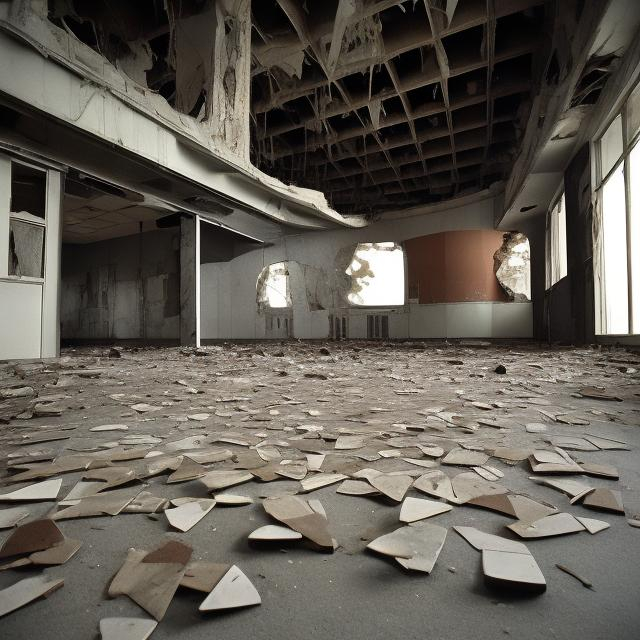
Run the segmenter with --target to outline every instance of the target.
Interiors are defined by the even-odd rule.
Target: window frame
[[[545,234],[545,249],[546,253],[545,260],[545,290],[550,291],[564,278],[568,275],[567,233],[566,218],[566,201],[564,185],[561,185],[554,198],[551,206],[547,212]],[[554,217],[559,220],[558,214],[560,210],[564,211],[564,230],[563,241],[560,242],[564,259],[560,265],[555,265],[553,258],[553,232]],[[555,281],[553,280],[557,268],[558,273],[565,271]],[[560,225],[558,225],[558,238],[560,241]],[[557,207],[562,203],[561,209]],[[564,266],[563,270],[560,268]]]
[[[15,220],[35,226],[43,228],[43,236],[42,277],[9,274],[9,263],[3,266],[6,270],[2,277],[11,280],[19,282],[44,283],[45,279],[45,258],[47,242],[47,226],[48,208],[47,204],[49,191],[49,171],[42,167],[11,156],[9,159],[10,167],[10,178],[9,182],[10,196],[8,216],[8,228],[10,229],[11,221]],[[45,198],[44,217],[42,218],[28,212],[14,212],[12,209],[12,187],[13,165],[18,164],[43,173],[45,178]],[[7,245],[7,255],[9,255],[9,248]],[[9,236],[7,236],[7,244],[9,241]]]
[[[631,235],[633,226],[632,220],[631,195],[630,155],[635,146],[640,144],[640,128],[635,132],[629,131],[629,112],[632,96],[640,87],[640,82],[636,82],[627,93],[619,108],[614,112],[592,141],[595,184],[593,192],[602,212],[600,216],[598,234],[604,238],[605,231],[603,223],[604,216],[603,207],[603,188],[619,168],[623,166],[626,233],[627,297],[627,318],[628,329],[627,333],[609,333],[606,324],[606,292],[600,284],[600,291],[596,293],[597,303],[600,307],[596,321],[596,335],[611,336],[615,335],[626,336],[639,335],[633,330],[640,325],[640,318],[633,318],[634,297],[633,292],[633,271]],[[620,156],[612,165],[605,175],[603,175],[602,150],[602,140],[619,116],[621,120],[622,136],[622,151]],[[600,280],[604,282],[604,255],[600,262]]]

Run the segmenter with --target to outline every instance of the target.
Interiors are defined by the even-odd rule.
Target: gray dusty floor
[[[376,498],[339,495],[335,484],[302,497],[321,499],[339,547],[334,554],[321,554],[304,545],[258,549],[247,545],[247,534],[269,521],[259,497],[298,491],[298,481],[248,482],[226,491],[256,497],[256,504],[237,508],[216,507],[188,533],[171,532],[164,515],[133,514],[60,521],[59,526],[67,536],[84,541],[81,550],[64,565],[43,569],[47,575],[65,578],[64,588],[0,619],[0,638],[96,638],[99,619],[112,616],[149,617],[126,596],[108,600],[105,590],[131,547],[150,550],[169,537],[191,544],[194,559],[238,564],[262,594],[262,606],[205,617],[197,611],[204,594],[180,588],[152,638],[252,638],[341,638],[373,640],[395,638],[595,638],[638,639],[640,632],[640,531],[626,522],[640,513],[640,356],[624,350],[539,349],[533,345],[483,346],[347,343],[232,344],[207,348],[202,356],[176,349],[122,350],[122,358],[106,358],[107,349],[67,350],[59,361],[45,365],[0,365],[0,390],[28,384],[39,397],[0,401],[0,454],[0,483],[8,485],[7,454],[48,451],[56,455],[78,454],[78,449],[100,448],[82,455],[100,455],[105,444],[138,434],[159,436],[163,442],[145,446],[150,451],[163,451],[169,442],[200,434],[204,447],[227,447],[242,458],[249,447],[215,441],[230,435],[275,439],[283,459],[305,459],[295,445],[307,425],[322,425],[327,466],[349,470],[368,467],[385,471],[421,469],[395,457],[366,461],[356,455],[389,448],[380,442],[404,434],[451,449],[458,443],[480,446],[490,453],[498,446],[551,449],[547,437],[589,434],[625,441],[631,451],[568,451],[575,460],[613,465],[619,470],[620,481],[576,476],[591,485],[622,490],[626,516],[605,513],[570,504],[564,493],[533,483],[528,461],[510,465],[493,456],[488,463],[505,473],[500,482],[512,492],[521,492],[555,505],[559,510],[609,522],[612,527],[594,536],[586,532],[525,542],[547,579],[547,592],[535,597],[488,589],[482,577],[480,554],[451,529],[432,575],[406,572],[392,560],[364,551],[368,540],[398,527],[399,506]],[[466,525],[516,540],[505,527],[514,520],[493,512],[462,505],[429,521],[442,526]],[[154,495],[168,497],[208,495],[200,481],[166,485],[166,474],[143,480]],[[333,451],[336,435],[364,431],[371,438],[361,450]],[[578,389],[597,384],[624,399],[620,402],[578,397]],[[0,589],[41,572],[42,568],[0,572]],[[28,439],[50,430],[71,436],[67,440],[30,444]],[[555,567],[560,562],[593,582],[592,591]],[[42,406],[62,409],[61,416],[27,417],[42,399]],[[127,423],[128,432],[88,432],[93,425]],[[32,518],[55,511],[55,502],[29,505]],[[498,418],[508,421],[504,430],[478,425],[477,418]],[[63,474],[62,499],[83,473]],[[143,476],[149,458],[122,462]],[[526,433],[525,423],[546,423],[546,433]],[[549,416],[579,418],[588,425],[563,424]],[[129,408],[136,403],[150,403],[154,410],[141,414]],[[424,432],[403,433],[406,424],[424,426]],[[233,468],[233,459],[211,465],[211,469]],[[499,403],[490,410],[479,409],[470,402]],[[442,465],[449,477],[468,470]],[[187,420],[193,413],[209,413],[205,421]],[[507,367],[505,376],[493,372],[498,363]],[[441,417],[416,412],[439,409]],[[427,497],[410,488],[409,496]],[[0,544],[10,534],[0,531]]]

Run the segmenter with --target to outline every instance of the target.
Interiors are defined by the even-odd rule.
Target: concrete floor
[[[150,617],[126,596],[108,600],[105,590],[131,547],[150,550],[169,537],[193,545],[193,558],[239,565],[262,595],[262,606],[204,617],[197,609],[205,594],[179,589],[152,639],[173,638],[315,638],[383,639],[396,638],[527,638],[637,639],[640,632],[640,531],[626,521],[640,513],[640,356],[624,350],[541,349],[525,344],[483,346],[355,343],[230,344],[207,348],[205,357],[175,349],[124,350],[120,359],[104,357],[105,349],[67,350],[59,361],[45,365],[0,365],[0,389],[27,384],[62,410],[62,416],[12,419],[0,428],[0,482],[6,484],[7,453],[48,450],[57,453],[102,445],[132,434],[158,435],[164,441],[148,448],[161,451],[167,443],[190,435],[267,434],[280,440],[293,438],[301,424],[324,425],[323,435],[351,429],[398,432],[401,423],[425,425],[419,437],[452,448],[457,441],[479,444],[491,452],[497,445],[550,449],[547,436],[591,434],[625,441],[631,451],[569,451],[576,460],[614,465],[620,472],[620,481],[576,476],[582,482],[622,490],[627,517],[572,506],[564,493],[531,482],[528,462],[510,465],[494,457],[488,463],[504,471],[503,486],[548,502],[569,513],[607,521],[612,527],[593,536],[586,532],[526,542],[547,580],[547,592],[535,597],[488,589],[481,574],[481,555],[451,529],[432,575],[406,572],[394,562],[364,551],[368,540],[399,527],[399,507],[377,498],[336,495],[336,484],[303,496],[321,499],[339,547],[334,554],[320,554],[305,546],[259,549],[247,545],[247,534],[269,521],[258,497],[297,491],[298,481],[250,482],[227,491],[256,497],[256,504],[237,508],[216,508],[188,533],[170,532],[164,515],[127,514],[59,522],[65,535],[84,541],[82,549],[64,565],[45,569],[45,574],[66,579],[62,589],[0,619],[0,638],[94,639],[101,617]],[[466,525],[516,540],[505,526],[514,520],[493,512],[467,506],[458,506],[430,521],[443,526]],[[199,481],[166,485],[166,474],[149,479],[147,490],[160,497],[207,496]],[[68,427],[69,440],[18,446],[8,444],[21,436],[43,432],[42,426]],[[342,451],[346,461],[384,470],[419,469],[395,457],[366,462],[353,457],[359,451]],[[623,403],[575,397],[577,390],[599,384],[623,398]],[[415,412],[437,406],[464,416],[461,428]],[[42,571],[28,569],[0,572],[0,589]],[[32,398],[0,404],[0,417],[30,409]],[[537,410],[583,418],[588,426],[557,423]],[[92,433],[88,428],[107,423],[127,423],[129,432]],[[505,430],[479,426],[475,418],[506,418],[511,426]],[[558,562],[593,582],[592,591],[555,567]],[[65,496],[82,474],[64,474],[60,497]],[[29,505],[33,517],[51,512],[54,502]],[[302,458],[292,439],[281,452],[285,458]],[[547,423],[547,433],[526,433],[525,423]],[[129,406],[144,401],[158,409],[144,414],[132,411]],[[471,400],[503,403],[488,412],[469,404]],[[186,420],[187,415],[205,412],[211,417],[202,422]],[[80,377],[81,369],[100,370],[97,378]],[[141,472],[147,460],[122,463]],[[216,443],[237,453],[247,452],[247,447]],[[442,465],[450,477],[466,469]],[[506,376],[493,373],[498,363],[507,367]],[[212,465],[213,469],[233,467],[229,461]],[[323,374],[327,380],[305,377],[305,373]],[[192,395],[178,379],[201,392]],[[284,404],[283,395],[302,404]],[[411,489],[407,495],[427,497]],[[334,449],[330,436],[325,449]]]

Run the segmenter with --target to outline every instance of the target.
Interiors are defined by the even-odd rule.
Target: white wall
[[[362,338],[367,336],[367,313],[389,313],[389,334],[391,338],[428,338],[461,337],[526,338],[532,336],[532,304],[528,303],[479,302],[423,305],[409,304],[393,309],[332,308],[316,311],[309,308],[300,264],[324,270],[330,278],[336,275],[336,257],[340,250],[360,242],[401,241],[418,236],[452,230],[493,228],[494,199],[490,197],[479,202],[420,216],[382,220],[366,228],[305,233],[285,236],[280,242],[240,256],[228,262],[203,264],[201,268],[201,305],[202,339],[265,339],[265,316],[259,313],[256,298],[256,281],[263,267],[276,262],[289,261],[290,272],[289,281],[293,306],[293,338],[327,338],[329,331],[329,314],[348,315],[350,338]]]

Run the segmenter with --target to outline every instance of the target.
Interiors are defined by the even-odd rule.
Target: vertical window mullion
[[[633,274],[631,249],[632,237],[631,202],[630,165],[627,125],[627,102],[622,110],[623,144],[623,154],[624,170],[623,168],[625,191],[626,237],[627,265],[628,305],[628,334],[632,334],[634,330],[633,317]]]

